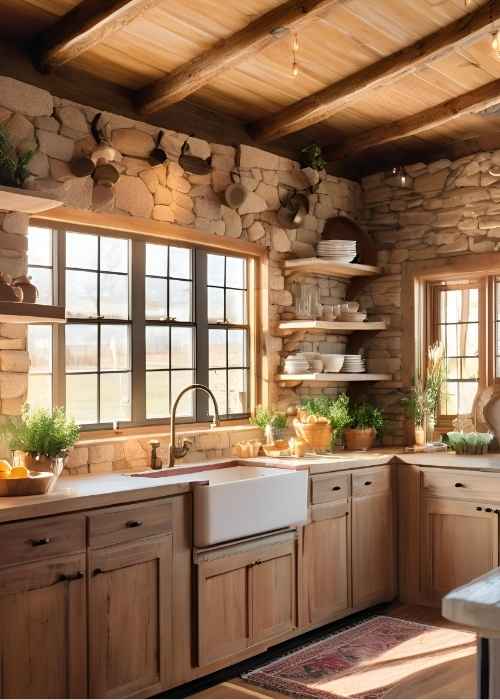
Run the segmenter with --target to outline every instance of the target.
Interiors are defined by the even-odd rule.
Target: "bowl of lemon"
[[[24,466],[11,466],[9,462],[5,460],[0,460],[0,497],[27,496],[44,494],[48,492],[56,478],[52,472],[39,472],[31,471]]]

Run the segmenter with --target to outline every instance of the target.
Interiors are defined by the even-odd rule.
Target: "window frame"
[[[229,328],[245,328],[247,332],[247,412],[221,415],[224,422],[233,422],[248,418],[254,410],[258,397],[257,385],[255,380],[257,305],[251,297],[257,290],[257,268],[255,257],[236,250],[208,246],[170,238],[72,223],[56,223],[48,219],[34,219],[31,225],[51,228],[53,241],[52,271],[53,275],[53,304],[65,305],[66,257],[66,231],[129,240],[129,319],[89,319],[71,318],[68,323],[130,324],[131,362],[131,421],[120,422],[120,428],[142,428],[170,424],[170,417],[146,419],[146,373],[145,330],[148,325],[194,327],[194,358],[193,369],[194,381],[208,385],[208,329],[210,325],[206,316],[206,278],[199,277],[203,259],[209,253],[242,258],[246,261],[247,277],[246,324],[228,324]],[[145,263],[147,243],[187,248],[192,251],[192,321],[145,320]],[[64,324],[52,324],[52,389],[53,405],[65,405],[66,383],[64,332]],[[207,423],[212,420],[212,411],[206,395],[202,392],[193,392],[193,417],[179,417],[176,422],[188,424]],[[82,432],[108,431],[114,427],[111,422],[82,424]],[[206,343],[199,342],[203,327],[206,332]],[[200,318],[200,309],[205,302],[205,319]]]

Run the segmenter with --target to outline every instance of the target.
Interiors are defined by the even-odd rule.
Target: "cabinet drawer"
[[[423,471],[423,482],[424,488],[429,495],[436,496],[441,496],[451,498],[463,498],[467,499],[471,497],[482,498],[488,500],[496,500],[500,499],[500,477],[461,471],[442,470],[437,469]]]
[[[23,522],[4,525],[0,526],[0,566],[16,564],[44,559],[49,557],[78,552],[85,550],[85,517],[80,515],[35,519]]]
[[[116,507],[93,513],[88,514],[88,541],[89,547],[103,547],[167,533],[172,531],[172,504],[165,499],[138,504]]]
[[[350,478],[348,474],[326,474],[311,477],[311,504],[318,504],[347,498],[350,494]]]
[[[374,469],[363,469],[355,472],[352,477],[353,481],[352,487],[353,497],[366,496],[372,494],[390,490],[391,486],[391,471],[389,466],[385,466]]]

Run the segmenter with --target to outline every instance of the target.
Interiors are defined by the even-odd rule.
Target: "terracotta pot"
[[[415,426],[414,433],[415,445],[420,446],[421,446],[425,445],[425,430],[423,426]]]
[[[345,438],[347,449],[352,450],[360,450],[365,451],[372,448],[375,442],[376,432],[374,428],[354,429],[345,429]]]
[[[23,293],[22,301],[26,303],[36,303],[38,296],[38,290],[36,286],[31,282],[31,278],[25,275],[23,275],[14,279],[12,286],[21,289]]]
[[[0,301],[4,301],[23,302],[23,292],[22,288],[12,286],[10,282],[10,277],[1,273],[0,274]]]
[[[294,419],[293,424],[296,435],[299,439],[305,442],[308,449],[312,450],[325,451],[330,448],[332,437],[332,433],[330,424],[325,422],[309,423],[302,423],[300,420]]]

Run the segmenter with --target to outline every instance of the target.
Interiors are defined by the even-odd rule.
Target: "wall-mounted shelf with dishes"
[[[330,383],[334,383],[360,381],[369,382],[389,381],[392,380],[392,375],[379,373],[327,373],[323,372],[321,373],[285,374],[278,375],[278,380],[282,382],[287,382]]]
[[[301,331],[321,333],[331,333],[348,334],[357,331],[377,331],[386,330],[387,326],[384,321],[345,322],[341,321],[307,320],[290,320],[288,321],[281,321],[278,325],[278,329],[282,335],[288,335],[292,333]]]
[[[54,199],[49,195],[44,194],[40,192],[4,186],[0,186],[0,211],[12,211],[30,214],[39,214],[55,208],[61,206],[62,202]]]
[[[316,258],[303,258],[289,259],[284,261],[284,273],[288,276],[292,274],[307,274],[334,277],[348,278],[373,276],[381,274],[381,269],[377,266],[345,262],[318,257]]]
[[[16,323],[34,324],[65,323],[65,307],[30,303],[7,301],[0,301],[0,322],[5,323],[18,324]]]

